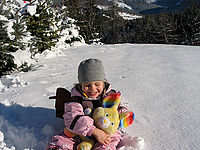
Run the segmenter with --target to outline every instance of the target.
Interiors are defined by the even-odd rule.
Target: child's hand
[[[110,143],[111,141],[111,136],[110,135],[105,133],[104,131],[97,128],[96,128],[93,133],[93,134],[98,142],[99,142],[104,145],[106,145]]]

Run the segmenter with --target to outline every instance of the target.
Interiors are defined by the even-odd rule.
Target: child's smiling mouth
[[[89,92],[90,97],[91,96],[95,96],[98,92],[91,92],[93,93]]]

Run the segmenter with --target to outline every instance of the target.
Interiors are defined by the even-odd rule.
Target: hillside
[[[54,57],[48,57],[48,55],[39,59],[37,64],[28,72],[15,73],[0,79],[0,149],[7,150],[44,150],[46,143],[50,140],[52,136],[63,130],[64,126],[63,120],[55,117],[54,100],[49,100],[48,97],[55,95],[56,88],[60,87],[64,87],[69,90],[73,87],[73,84],[78,82],[77,77],[77,67],[81,60],[88,58],[99,58],[104,64],[106,73],[106,77],[111,84],[113,88],[119,90],[122,94],[122,102],[128,102],[131,110],[135,112],[135,121],[133,125],[125,130],[130,137],[143,137],[145,141],[145,146],[144,150],[198,150],[200,146],[200,130],[199,126],[200,122],[200,91],[200,69],[200,57],[200,47],[196,46],[188,46],[137,44],[118,44],[112,45],[85,46],[69,48],[60,48],[62,55]],[[125,147],[121,147],[120,150],[135,150],[132,143],[127,142]],[[132,138],[125,139],[128,140]]]
[[[126,12],[128,11],[128,12],[136,14],[156,14],[162,12],[178,11],[182,11],[187,8],[196,3],[196,4],[200,4],[200,1],[198,0],[124,0],[122,1],[118,0],[113,1],[119,6],[119,7],[123,5],[121,4],[124,3],[124,5],[127,5],[127,7],[121,7],[121,9]],[[108,6],[110,1],[106,0],[103,1],[97,0],[97,4]]]

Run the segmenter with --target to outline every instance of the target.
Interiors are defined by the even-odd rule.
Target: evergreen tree
[[[156,16],[154,16],[155,20],[154,29],[155,38],[153,42],[154,43],[170,44],[173,40],[172,39],[174,38],[175,34],[175,30],[174,26],[175,27],[173,23],[173,16],[170,16],[170,14],[164,13],[162,14],[160,14]]]
[[[10,53],[10,52],[14,52],[18,49],[12,45],[14,45],[13,39],[12,41],[8,35],[7,30],[7,23],[10,21],[7,19],[2,19],[4,20],[0,20],[0,76],[1,76],[8,73],[16,68],[16,65],[14,63],[14,58]],[[0,10],[0,14],[2,17],[0,18],[5,18],[9,17],[9,10],[3,10],[3,7],[6,3],[6,1],[4,0],[2,2],[1,0]]]
[[[199,33],[198,35],[199,31],[199,22],[200,18],[199,20],[200,15],[199,6],[194,6],[192,7],[191,7],[185,10],[182,16],[181,20],[182,30],[184,34],[184,38],[182,43],[188,45],[196,45],[197,42],[198,44]]]
[[[130,25],[128,26],[129,30],[128,28],[129,33],[127,34],[129,34],[131,38],[129,39],[131,39],[131,43],[141,43],[141,34],[143,25],[143,21],[145,20],[141,19],[138,19],[136,20],[132,20]]]
[[[114,0],[112,0],[112,5],[110,9],[111,13],[111,16],[110,16],[112,20],[112,30],[111,31],[112,39],[111,43],[117,43],[118,41],[119,33],[119,29],[117,23],[118,23],[117,8],[116,3],[115,5]]]
[[[181,15],[179,13],[175,12],[171,12],[169,15],[170,19],[170,22],[171,28],[168,34],[169,43],[172,44],[181,44],[182,38],[183,37],[182,28],[180,23],[181,19]]]
[[[1,51],[9,51],[7,45],[7,43],[11,42],[11,41],[7,33],[7,27],[5,23],[7,22],[3,20],[0,20],[0,43]]]
[[[107,12],[103,12],[107,15],[106,18],[107,18],[106,22],[103,22],[104,26],[103,30],[104,34],[104,39],[103,37],[102,42],[109,43],[115,43],[122,42],[123,40],[123,36],[122,32],[124,31],[125,21],[120,15],[119,17],[119,12],[121,12],[120,8],[118,8],[116,4],[113,0],[110,2],[110,6]]]
[[[13,70],[15,70],[13,69],[17,67],[16,66],[14,63],[14,57],[9,53],[11,52],[15,52],[16,50],[17,49],[12,46],[12,39],[11,41],[7,33],[7,26],[5,26],[6,21],[0,20],[0,76],[1,76]]]
[[[68,8],[66,10],[66,14],[70,17],[76,20],[79,20],[81,18],[80,14],[81,14],[80,10],[81,4],[80,6],[79,0],[65,0],[64,3],[64,5]]]
[[[32,47],[36,47],[40,53],[47,49],[51,49],[52,46],[55,46],[56,42],[56,41],[58,37],[57,33],[58,29],[54,29],[55,25],[55,17],[51,6],[51,2],[50,0],[46,0],[43,2],[39,1],[38,5],[37,6],[36,14],[32,16],[29,17],[27,23],[27,30],[31,32],[32,36],[36,36],[32,39]],[[37,53],[36,49],[32,49],[34,50],[33,54]]]
[[[14,62],[14,58],[11,54],[7,52],[7,54],[3,49],[1,45],[0,50],[0,77],[3,75],[7,74],[14,70],[16,67],[16,66]]]
[[[80,26],[80,33],[84,38],[87,43],[89,43],[92,41],[90,40],[96,39],[96,33],[98,32],[96,28],[96,23],[95,25],[97,10],[95,4],[95,0],[88,0],[84,1],[84,4],[82,4],[81,17],[81,19],[80,17],[77,23],[78,26]]]
[[[25,45],[26,44],[22,42],[23,37],[25,37],[27,32],[25,29],[25,22],[23,21],[23,17],[20,18],[17,14],[15,17],[15,21],[12,28],[14,29],[14,32],[12,34],[15,36],[14,41],[14,45],[19,47],[19,49],[24,49]]]
[[[200,46],[200,5],[194,8],[195,10],[194,26],[194,37],[193,35],[194,39],[194,45]]]
[[[6,10],[2,8],[5,6],[5,5],[7,1],[5,0],[1,0],[0,3],[0,14],[7,17],[8,19],[10,12],[10,8],[6,9]]]
[[[96,0],[87,0],[83,1],[79,0],[68,0],[64,2],[67,8],[67,12],[68,16],[76,20],[76,25],[80,27],[80,36],[81,34],[86,42],[86,43],[90,43],[94,40],[93,39],[99,38],[101,28],[99,23],[103,24],[99,21],[98,22],[100,15],[99,17],[98,10],[96,4]]]
[[[159,33],[157,31],[156,24],[157,26],[156,19],[155,17],[151,15],[148,15],[146,16],[142,19],[142,24],[140,24],[139,31],[140,31],[139,35],[140,33],[140,43],[151,43],[155,42],[159,35]]]

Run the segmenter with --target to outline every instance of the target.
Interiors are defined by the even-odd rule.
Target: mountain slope
[[[186,8],[194,4],[200,4],[200,1],[198,0],[114,0],[114,1],[123,11],[127,11],[131,13],[138,14],[154,14],[162,12],[178,11],[182,11]],[[107,6],[110,4],[110,0],[102,0],[104,1],[98,0],[97,3],[98,4]],[[120,3],[120,4],[124,3],[124,5],[126,5],[132,9],[128,9],[120,6],[123,6],[118,4]]]

